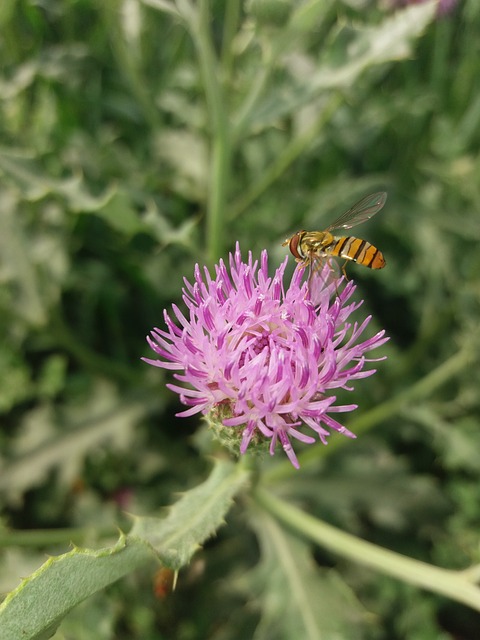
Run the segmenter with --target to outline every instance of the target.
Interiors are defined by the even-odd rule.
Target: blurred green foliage
[[[283,259],[282,239],[300,228],[321,229],[363,194],[379,190],[390,193],[384,211],[357,233],[382,249],[388,267],[376,274],[353,265],[349,270],[377,328],[385,328],[391,337],[380,373],[355,391],[367,425],[359,440],[318,449],[316,461],[277,487],[317,516],[378,544],[445,567],[460,568],[479,562],[480,499],[478,326],[480,287],[480,10],[477,0],[463,0],[452,15],[417,29],[406,13],[388,14],[373,1],[323,1],[171,2],[167,0],[66,0],[9,0],[0,6],[0,296],[1,526],[4,530],[82,527],[93,544],[104,528],[128,527],[124,512],[149,513],[171,502],[172,492],[191,488],[204,478],[208,466],[199,454],[198,420],[176,420],[177,399],[164,388],[165,374],[140,362],[147,351],[143,336],[162,321],[162,310],[180,299],[183,276],[190,278],[195,262],[212,264],[239,240],[243,250],[269,249],[273,262]],[[226,639],[274,636],[262,594],[269,586],[268,532],[273,522],[255,523],[259,544],[238,508],[233,510],[225,526],[180,576],[177,592],[162,602],[155,599],[152,583],[155,568],[130,577],[73,611],[57,638]],[[342,575],[342,589],[352,591],[349,621],[360,619],[358,637],[382,639],[479,638],[480,617],[469,610],[318,552],[314,559],[326,576],[324,590]],[[21,551],[7,543],[2,552],[1,591],[9,591],[50,552],[65,550],[69,543],[52,548],[47,534],[36,549]],[[442,386],[403,404],[378,424],[369,427],[368,412],[411,389],[455,354],[468,352]],[[311,580],[306,548],[299,549],[307,580]]]

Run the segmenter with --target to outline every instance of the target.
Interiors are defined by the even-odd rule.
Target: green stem
[[[98,5],[102,12],[109,37],[113,53],[116,59],[119,71],[122,73],[130,87],[138,105],[141,107],[143,114],[151,129],[154,130],[158,127],[159,119],[159,115],[158,110],[152,100],[152,93],[148,83],[142,75],[139,61],[129,48],[125,40],[125,35],[120,24],[120,3],[116,0],[108,0]]]
[[[299,509],[279,499],[262,489],[257,489],[254,494],[256,501],[270,513],[303,537],[306,537],[334,553],[377,571],[416,586],[450,598],[480,611],[480,589],[469,580],[468,572],[442,569],[383,548],[358,538],[323,522],[305,513]]]
[[[340,94],[335,94],[331,98],[315,122],[305,131],[297,136],[286,146],[281,154],[266,170],[259,179],[231,208],[231,219],[238,216],[287,170],[290,165],[299,157],[312,142],[332,115],[342,100]]]
[[[225,13],[223,33],[221,58],[221,62],[223,78],[226,82],[231,78],[233,70],[234,53],[232,44],[237,31],[240,13],[240,4],[239,0],[229,0],[225,5]]]
[[[192,36],[196,45],[208,108],[212,139],[211,154],[211,170],[207,211],[206,243],[208,259],[213,263],[224,253],[224,228],[227,194],[230,175],[231,148],[225,97],[219,76],[219,64],[213,48],[210,26],[211,18],[209,0],[199,0],[198,11],[198,21],[192,19],[189,23]]]
[[[210,263],[214,263],[224,254],[225,236],[224,230],[226,217],[225,212],[226,208],[227,190],[227,184],[229,180],[229,172],[230,154],[228,141],[226,135],[220,134],[215,137],[212,148],[212,169],[210,193],[207,215],[207,256]]]
[[[347,427],[357,435],[364,433],[386,420],[397,414],[405,407],[412,403],[428,396],[456,375],[465,369],[476,357],[476,349],[463,348],[409,388],[361,415],[350,423]],[[323,456],[329,455],[339,447],[345,446],[349,440],[341,437],[335,437],[330,440],[328,447],[311,447],[299,454],[298,459],[302,468],[312,464],[318,464],[318,460]],[[283,462],[267,471],[264,477],[268,482],[277,481],[282,478],[291,476],[296,472],[289,462]]]
[[[272,54],[266,56],[256,74],[249,92],[239,110],[234,123],[234,130],[233,135],[235,140],[241,139],[245,134],[248,125],[257,104],[262,95],[274,68],[274,60]]]
[[[356,434],[364,433],[399,412],[411,403],[427,397],[437,389],[466,368],[476,357],[476,350],[463,348],[409,388],[353,420],[351,426]]]
[[[315,24],[317,34],[324,32],[324,25],[334,0],[327,0],[323,2],[296,3],[292,3],[292,11],[287,24],[277,32],[274,38],[260,31],[255,42],[261,46],[261,59],[258,64],[258,68],[252,82],[250,91],[241,105],[235,118],[233,136],[235,140],[242,139],[250,125],[256,109],[275,70],[281,66],[280,62],[286,53],[297,49],[298,44],[302,42],[309,25]]]
[[[112,538],[118,538],[118,527],[110,526],[112,527],[97,528],[89,527],[36,530],[20,530],[4,531],[0,532],[0,548],[17,547],[24,547],[33,548],[46,547],[54,545],[66,545],[73,544],[80,545],[93,540],[97,541]]]
[[[430,78],[430,84],[434,91],[437,99],[445,104],[450,96],[445,92],[446,83],[448,76],[448,68],[451,57],[451,47],[452,25],[450,20],[437,20],[434,29],[434,45],[432,48],[432,62]],[[448,92],[452,87],[447,87]]]

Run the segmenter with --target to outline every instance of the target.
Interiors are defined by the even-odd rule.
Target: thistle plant
[[[451,17],[467,16],[462,38],[446,39],[450,20],[436,22],[435,51],[426,42],[415,46],[435,17],[461,3],[450,0],[393,0],[376,3],[270,0],[215,2],[208,0],[134,0],[102,3],[34,3],[3,12],[5,70],[0,83],[5,146],[1,151],[3,316],[16,308],[2,354],[5,388],[15,402],[2,436],[0,490],[8,496],[0,533],[5,549],[0,577],[11,591],[0,605],[0,640],[40,640],[59,632],[59,637],[277,638],[366,638],[383,636],[367,626],[399,602],[385,627],[401,637],[444,637],[432,597],[412,613],[410,589],[374,580],[374,572],[480,610],[478,543],[476,425],[467,412],[476,404],[475,339],[460,341],[447,322],[476,324],[477,248],[469,255],[469,242],[478,235],[476,167],[476,2],[464,2]],[[331,276],[328,263],[310,283],[304,267],[249,248],[271,246],[296,223],[297,194],[306,216],[347,197],[396,184],[395,213],[384,238],[390,267],[369,282],[372,302],[381,288],[382,318],[369,315],[360,284]],[[394,449],[405,432],[410,446],[422,426],[436,466],[429,480]],[[97,478],[88,486],[86,458],[104,448],[117,454],[104,467],[107,487],[128,478],[124,492],[94,495]],[[44,530],[16,530],[30,504],[67,528]],[[420,341],[405,349],[396,342],[394,313],[400,308],[402,325],[419,323]],[[138,595],[129,581],[104,595],[91,616],[76,605],[134,571]],[[393,547],[413,527],[421,533],[408,547],[422,562],[364,540],[370,537]],[[431,504],[443,506],[440,483],[458,509],[453,518],[430,521]],[[453,252],[457,226],[442,208],[456,204],[465,224]],[[455,118],[449,119],[433,89],[440,87]],[[184,418],[203,428],[187,442]],[[166,397],[182,405],[175,418],[165,411]],[[427,282],[425,300],[413,295],[417,283]],[[404,200],[402,216],[401,185],[418,185]],[[165,513],[165,501],[172,491],[183,492]],[[104,509],[105,499],[135,515]],[[448,402],[431,396],[448,384]],[[147,424],[156,448],[141,441]],[[142,336],[156,322],[142,357]],[[460,484],[445,480],[457,464]],[[162,319],[152,311],[151,300],[165,311]],[[87,121],[74,129],[78,114]],[[406,628],[420,619],[421,629]],[[445,568],[427,563],[435,557]]]
[[[193,285],[186,278],[183,299],[188,312],[186,317],[175,304],[173,310],[174,319],[165,311],[165,329],[155,328],[146,340],[159,359],[145,359],[149,364],[177,372],[173,375],[180,384],[167,384],[169,389],[179,394],[181,402],[190,408],[176,415],[183,417],[203,413],[219,437],[231,449],[245,455],[248,447],[258,449],[268,442],[270,455],[281,445],[294,467],[300,467],[291,440],[312,444],[318,439],[325,445],[331,429],[351,438],[356,436],[331,415],[354,411],[356,404],[336,404],[335,389],[353,390],[353,382],[371,375],[376,371],[366,368],[370,360],[365,355],[387,341],[383,330],[368,339],[363,335],[372,317],[366,317],[359,323],[350,317],[363,303],[352,301],[356,286],[350,281],[343,287],[329,276],[330,266],[325,264],[324,273],[315,279],[320,289],[314,292],[314,303],[306,281],[301,283],[305,268],[298,266],[289,283],[285,281],[286,260],[277,268],[273,277],[269,277],[267,251],[262,252],[260,262],[254,261],[251,252],[244,263],[238,243],[235,252],[229,256],[229,270],[222,259],[215,268],[215,276],[196,265]]]

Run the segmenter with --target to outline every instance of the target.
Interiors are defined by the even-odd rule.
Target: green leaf
[[[334,0],[323,0],[320,2],[317,0],[307,0],[294,6],[289,26],[289,30],[296,34],[310,33],[313,25],[319,29],[323,21],[327,18],[329,10],[334,6]]]
[[[178,9],[173,1],[169,0],[142,0],[143,4],[154,8],[158,10],[163,12],[168,13],[178,18],[181,17],[181,13]]]
[[[135,426],[147,412],[148,408],[143,401],[135,401],[127,397],[121,402],[115,389],[109,384],[99,380],[96,385],[96,393],[92,394],[90,404],[86,407],[80,407],[75,417],[71,411],[64,416],[63,430],[60,430],[51,405],[40,405],[27,414],[21,423],[22,429],[22,437],[17,439],[12,450],[15,455],[11,459],[3,461],[0,477],[0,490],[12,497],[20,495],[24,491],[41,482],[52,468],[56,468],[62,481],[66,483],[71,482],[82,466],[85,454],[107,441],[110,447],[128,448],[134,440],[133,431]]]
[[[2,257],[3,276],[11,286],[15,293],[7,298],[23,321],[34,326],[42,326],[46,321],[49,298],[46,294],[47,287],[43,288],[39,273],[33,264],[29,233],[21,216],[21,204],[14,193],[4,188],[0,195],[0,253]],[[56,294],[58,290],[54,283],[53,290]]]
[[[24,198],[31,201],[35,201],[43,198],[50,194],[58,195],[64,198],[73,211],[95,211],[105,205],[110,199],[114,192],[114,187],[110,187],[105,193],[97,197],[88,193],[84,187],[84,181],[82,176],[78,175],[63,179],[54,178],[44,173],[42,169],[28,157],[7,149],[0,149],[0,170],[10,177],[20,190]]]
[[[208,192],[208,178],[209,154],[207,142],[199,133],[182,129],[165,129],[156,137],[156,150],[161,160],[173,170],[169,180],[169,186],[176,192],[187,199],[203,202]]]
[[[16,1],[14,0],[4,0],[0,6],[0,25],[4,25],[7,24],[14,12]]]
[[[145,226],[140,219],[139,215],[133,206],[129,197],[126,193],[119,189],[119,190],[112,194],[111,198],[95,211],[98,216],[102,218],[114,229],[119,232],[128,236],[131,236],[138,232],[145,231]]]
[[[0,626],[2,630],[2,640],[43,640],[52,636],[63,618],[71,609],[86,598],[152,559],[152,551],[144,541],[127,537],[122,534],[119,540],[113,547],[97,550],[75,548],[70,552],[57,557],[52,557],[33,574],[22,582],[18,588],[9,594],[0,607]]]
[[[206,482],[184,494],[182,498],[173,506],[168,516],[163,520],[156,518],[138,518],[129,534],[148,541],[155,549],[163,564],[176,570],[187,564],[193,554],[203,542],[213,534],[224,521],[224,516],[231,505],[234,497],[248,482],[248,474],[241,466],[223,461],[217,463],[210,477]]]
[[[262,554],[260,565],[247,577],[246,591],[255,597],[255,602],[261,607],[262,617],[255,635],[255,640],[272,638],[289,640],[293,638],[302,638],[302,640],[331,640],[348,638],[352,640],[362,637],[361,628],[362,609],[348,588],[333,570],[321,570],[315,565],[310,549],[305,542],[293,536],[264,512],[255,511],[253,515],[253,524],[259,538]]]
[[[326,91],[352,87],[361,75],[370,67],[405,58],[411,55],[412,45],[423,32],[434,16],[436,3],[428,3],[409,7],[387,18],[377,26],[359,29],[352,42],[347,45],[342,43],[340,48],[344,57],[340,65],[335,59],[319,65],[315,71],[311,66],[313,61],[309,61],[308,72],[301,78],[298,74],[298,66],[294,60],[286,60],[296,85],[294,89],[292,78],[287,79],[285,84],[271,91],[264,101],[252,115],[250,125],[256,128],[265,126],[280,118],[317,99]],[[336,48],[335,40],[332,44],[332,51]],[[340,29],[337,39],[343,34]]]
[[[52,636],[63,618],[71,609],[91,595],[156,558],[171,568],[178,569],[188,562],[195,551],[221,525],[234,497],[247,484],[248,474],[240,465],[227,462],[217,462],[209,478],[204,483],[188,492],[173,506],[167,518],[137,518],[129,535],[122,534],[114,547],[97,550],[76,548],[68,553],[52,558],[10,593],[0,607],[0,627],[2,631],[2,640],[44,640]]]
[[[145,227],[153,238],[161,244],[163,249],[166,245],[176,244],[196,252],[198,245],[198,240],[195,236],[198,231],[200,221],[200,217],[195,217],[187,218],[184,222],[177,226],[173,226],[165,216],[160,213],[154,203],[149,204],[143,216],[143,220]]]
[[[454,571],[437,567],[378,546],[347,533],[322,521],[279,499],[266,491],[257,488],[255,498],[261,506],[287,526],[325,548],[344,557],[367,567],[402,580],[418,587],[424,588],[438,594],[445,595],[480,612],[480,589],[477,584],[478,565],[462,571]]]
[[[2,345],[2,349],[0,352],[0,376],[3,382],[0,391],[0,412],[5,413],[11,409],[17,402],[21,402],[30,396],[33,387],[30,377],[30,370],[26,362],[20,356],[19,351],[14,351],[10,345]]]

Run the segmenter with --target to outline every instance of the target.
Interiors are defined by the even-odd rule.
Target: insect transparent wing
[[[316,254],[311,254],[309,265],[308,286],[311,300],[315,305],[319,302],[322,292],[333,282],[338,281],[341,277],[340,268],[337,261],[325,256],[320,256]]]
[[[379,192],[367,196],[363,198],[345,212],[328,227],[326,231],[334,229],[349,229],[368,220],[381,210],[385,203],[387,196],[387,192]]]

